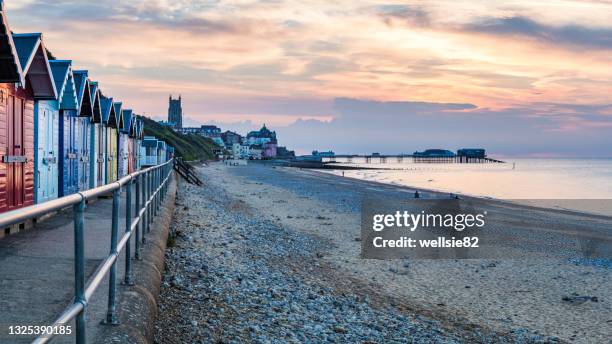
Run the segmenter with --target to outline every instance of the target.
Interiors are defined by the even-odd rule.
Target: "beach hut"
[[[101,124],[97,126],[96,141],[96,149],[98,153],[99,160],[96,164],[96,185],[99,186],[104,185],[108,183],[108,171],[107,167],[110,154],[108,150],[108,119],[104,121],[104,107],[102,103],[102,98],[104,97],[97,81],[89,80],[89,92],[91,96],[92,118],[92,122]],[[113,121],[114,116],[111,111],[109,118]]]
[[[81,143],[79,140],[79,127],[77,124],[77,112],[78,108],[76,91],[71,66],[71,61],[67,60],[51,60],[50,64],[58,94],[59,114],[59,140],[58,163],[59,172],[58,187],[58,196],[60,197],[74,193],[79,190],[79,168],[81,156]]]
[[[158,141],[155,137],[151,136],[144,136],[140,147],[141,155],[141,167],[145,167],[152,166],[157,164],[158,148],[157,150]]]
[[[112,105],[112,98],[108,98],[101,95],[99,99],[100,103],[101,111],[101,118],[99,138],[102,145],[99,150],[104,152],[104,158],[101,162],[101,166],[102,170],[101,174],[103,179],[100,181],[99,185],[105,185],[109,179],[109,160],[111,157],[109,150],[108,133],[109,128],[108,126],[110,120],[113,126],[116,124],[114,109]]]
[[[143,121],[139,118],[137,116],[134,122],[135,127],[134,140],[133,146],[135,170],[139,170],[141,167],[141,148],[143,136]]]
[[[34,203],[41,203],[56,198],[58,194],[58,166],[59,144],[59,104],[57,100],[58,95],[41,33],[28,33],[24,34],[13,34],[13,39],[28,89],[28,82],[32,88],[35,101],[34,108]]]
[[[117,135],[118,117],[116,114],[116,108],[113,98],[108,98],[101,95],[100,97],[100,101],[102,112],[102,122],[104,126],[104,132],[106,147],[105,146],[106,153],[105,170],[106,176],[105,183],[107,184],[117,180]]]
[[[129,173],[129,136],[131,123],[132,111],[131,109],[123,109],[121,113],[121,119],[120,124],[118,130],[118,171],[119,177],[123,177]]]
[[[94,144],[95,136],[95,128],[92,103],[91,98],[88,71],[84,70],[74,70],[73,75],[77,99],[77,116],[76,120],[77,132],[77,148],[79,156],[78,169],[78,190],[86,190],[96,186],[96,177],[95,168],[97,157]]]
[[[127,128],[126,132],[127,136],[127,173],[129,174],[135,172],[135,156],[134,143],[136,142],[135,135],[136,129],[135,131],[135,126],[136,120],[135,115],[132,110],[127,111],[123,111],[128,113],[124,117],[125,122],[123,126]]]
[[[158,140],[157,151],[158,149],[157,156],[157,164],[161,164],[161,163],[165,162],[167,146],[165,142],[160,140],[159,142]]]
[[[0,1],[0,157],[0,212],[5,212],[33,204],[33,195],[34,187],[33,183],[34,167],[33,116],[34,94],[32,82],[26,82],[8,22],[2,1]]]

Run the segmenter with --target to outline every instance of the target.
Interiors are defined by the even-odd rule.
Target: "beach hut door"
[[[22,206],[25,200],[25,186],[24,165],[25,161],[24,134],[23,100],[12,96],[8,96],[7,112],[8,114],[8,151],[4,159],[7,166],[7,172],[8,210]]]

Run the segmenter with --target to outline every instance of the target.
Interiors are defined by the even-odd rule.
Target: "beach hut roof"
[[[122,113],[123,123],[122,132],[125,133],[130,134],[132,130],[132,123],[133,111],[130,109],[123,109]]]
[[[123,129],[123,116],[122,103],[120,102],[114,102],[112,103],[116,117],[116,127],[114,128]]]
[[[94,81],[90,81],[89,84],[90,98],[92,106],[92,112],[93,114],[92,121],[99,124],[102,120],[101,92],[98,82]]]
[[[25,34],[12,34],[12,36],[24,77],[26,82],[30,82],[36,99],[57,99],[58,95],[47,55],[47,51],[44,45],[41,33],[27,33]]]
[[[108,98],[104,96],[100,96],[100,99],[102,111],[102,122],[108,126],[112,128],[117,128],[117,118],[113,104],[113,98]]]
[[[136,132],[136,137],[141,140],[144,138],[144,121],[140,118],[138,118]]]
[[[134,124],[134,132],[133,134],[135,138],[140,139],[141,139],[140,134],[141,121],[139,117],[135,115],[133,120]]]
[[[78,104],[76,90],[73,76],[71,66],[72,61],[68,60],[53,60],[49,61],[58,94],[58,100],[60,105],[60,109],[73,110],[78,110]]]
[[[85,117],[93,117],[93,109],[91,101],[89,82],[87,70],[74,70],[73,74],[77,97],[78,109],[78,116]]]
[[[146,136],[142,142],[142,146],[145,147],[154,147],[156,148],[158,144],[156,143],[158,142],[156,138],[155,137],[147,136]]]
[[[138,119],[136,114],[132,114],[130,129],[129,135],[134,138],[137,138],[137,133]]]
[[[4,4],[2,0],[0,0],[0,82],[5,83],[18,83],[25,84],[25,82],[18,56],[13,39],[4,8]]]

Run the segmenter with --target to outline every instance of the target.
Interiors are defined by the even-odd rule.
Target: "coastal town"
[[[180,133],[185,134],[199,135],[210,139],[218,146],[217,157],[226,157],[235,159],[250,160],[289,159],[296,157],[294,151],[289,150],[284,146],[279,146],[276,132],[267,128],[265,124],[258,130],[251,131],[244,136],[236,132],[228,130],[224,131],[216,125],[202,125],[199,127],[189,127],[183,126],[183,119],[182,96],[174,100],[171,94],[169,98],[168,114],[167,121],[159,121],[160,124],[167,126]]]

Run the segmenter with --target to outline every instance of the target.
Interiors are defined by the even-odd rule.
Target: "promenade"
[[[30,229],[4,237],[0,241],[0,343],[30,343],[36,336],[8,335],[9,326],[26,325],[51,325],[57,316],[71,303],[74,292],[74,238],[72,209],[68,208],[36,224]],[[131,239],[135,286],[127,286],[122,283],[125,275],[125,251],[121,253],[117,262],[117,313],[121,326],[109,326],[99,324],[106,318],[108,294],[108,274],[89,301],[87,312],[87,333],[88,343],[120,341],[126,327],[139,334],[145,333],[150,321],[148,312],[135,314],[130,310],[139,298],[134,292],[144,294],[146,299],[151,299],[150,290],[155,291],[159,286],[151,284],[151,275],[160,274],[159,269],[146,257],[159,256],[160,242],[165,246],[165,238],[160,237],[161,229],[169,224],[175,197],[171,196],[166,198],[147,235],[148,240],[142,251],[144,259],[140,261],[133,260],[135,238]],[[85,237],[86,279],[90,278],[102,260],[108,255],[110,248],[112,200],[109,196],[88,204],[85,213]],[[52,343],[75,343],[74,320],[71,324],[72,335],[57,335]],[[120,214],[125,214],[125,193],[122,192],[120,204]],[[121,234],[125,228],[125,215],[120,217],[119,230]],[[176,182],[172,181],[168,195],[173,195],[176,189]]]

